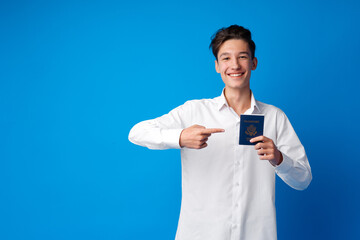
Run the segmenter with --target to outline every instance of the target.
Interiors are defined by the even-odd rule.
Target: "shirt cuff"
[[[293,162],[292,159],[291,159],[286,155],[282,153],[283,157],[283,160],[280,165],[279,165],[275,167],[275,171],[278,173],[285,173],[290,170],[293,166]]]
[[[180,135],[183,129],[163,129],[162,131],[163,141],[167,148],[178,149],[182,148],[180,146],[179,139],[180,141]]]

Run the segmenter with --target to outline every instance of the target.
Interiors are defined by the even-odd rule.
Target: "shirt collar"
[[[222,91],[222,93],[220,97],[219,95],[218,102],[218,108],[219,112],[223,107],[229,107],[229,106],[226,99],[224,94],[225,88]],[[258,104],[256,100],[252,91],[250,89],[251,93],[251,107],[250,105],[251,112],[255,112],[253,111],[256,110],[260,113],[260,109]]]

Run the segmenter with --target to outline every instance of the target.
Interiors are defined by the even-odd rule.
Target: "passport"
[[[250,139],[254,138],[254,137],[263,135],[264,121],[264,115],[248,115],[242,114],[240,118],[240,125],[239,144],[242,145],[254,145],[258,142],[250,143]]]

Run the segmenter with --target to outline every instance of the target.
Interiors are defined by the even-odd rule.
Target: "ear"
[[[217,73],[220,73],[219,65],[217,60],[215,60],[215,69]]]
[[[256,57],[255,56],[252,60],[253,64],[252,66],[252,70],[255,70],[257,67],[258,61]]]

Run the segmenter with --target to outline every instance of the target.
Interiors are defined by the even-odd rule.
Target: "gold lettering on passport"
[[[259,121],[255,120],[244,120],[245,123],[259,123]]]

